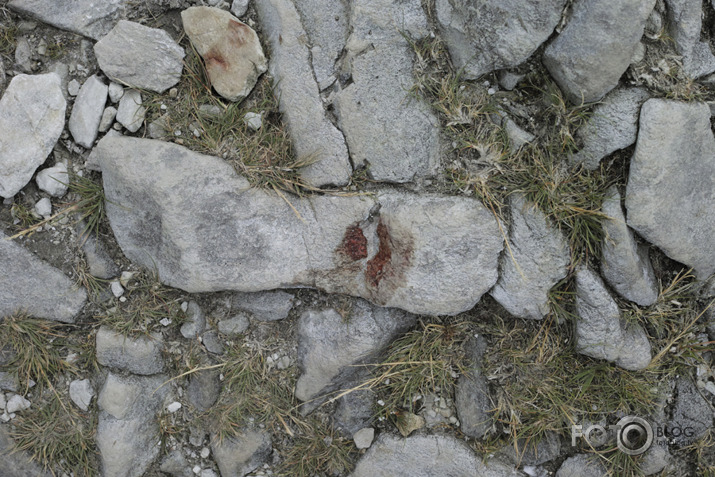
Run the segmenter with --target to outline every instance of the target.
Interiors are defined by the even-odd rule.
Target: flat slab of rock
[[[353,80],[338,93],[334,104],[340,126],[345,136],[354,166],[368,166],[368,173],[374,180],[403,183],[434,174],[440,159],[439,124],[430,107],[418,98],[410,96],[409,92],[414,83],[412,73],[413,51],[404,34],[417,40],[428,35],[427,22],[419,0],[394,1],[390,0],[357,0],[351,3],[351,33],[346,46],[346,56],[341,71],[344,76]]]
[[[149,90],[161,93],[178,83],[183,67],[184,50],[164,30],[148,27],[137,23],[124,20],[120,20],[110,32],[94,45],[94,52],[100,67],[105,74],[113,80],[136,88]]]
[[[567,0],[539,0],[526,2],[519,0],[490,0],[478,2],[466,0],[437,0],[434,5],[440,31],[449,49],[452,60],[456,68],[463,71],[465,79],[475,79],[494,70],[518,66],[532,55],[537,48],[550,37],[561,18]]]
[[[586,124],[577,131],[577,136],[583,143],[582,149],[568,158],[572,164],[582,163],[588,170],[595,170],[599,166],[601,159],[618,150],[625,148],[636,142],[637,137],[639,113],[642,105],[651,96],[645,88],[623,88],[614,90],[605,97],[602,102],[596,105],[591,116]]]
[[[72,323],[86,301],[87,296],[85,290],[76,286],[71,279],[66,276],[59,270],[46,263],[17,243],[9,239],[0,231],[0,300],[0,318],[22,311],[26,312],[33,317],[68,323]]]
[[[41,75],[17,75],[11,81],[0,101],[0,197],[11,198],[30,181],[35,171],[45,160],[54,147],[64,127],[66,103],[62,90],[60,77],[55,72]]]
[[[621,318],[619,308],[605,287],[600,277],[592,271],[582,267],[576,274],[576,306],[579,318],[576,322],[576,348],[579,353],[595,358],[610,361],[625,369],[632,370],[638,370],[646,368],[651,360],[651,347],[646,334],[641,326],[633,324],[628,324]]]
[[[6,426],[0,426],[0,469],[2,469],[3,477],[51,477],[52,474],[43,470],[35,461],[31,460],[28,454],[17,450],[14,442],[12,438],[9,434]]]
[[[681,377],[677,380],[676,387],[676,394],[675,403],[672,414],[672,418],[667,427],[672,429],[677,428],[690,430],[686,433],[684,432],[677,436],[673,435],[672,440],[679,445],[687,445],[704,436],[713,425],[713,412],[711,406],[698,389],[687,377]]]
[[[406,438],[401,438],[383,432],[358,462],[351,477],[431,477],[435,476],[468,477],[480,476],[491,477],[503,477],[524,475],[514,469],[495,460],[491,460],[485,465],[466,443],[451,436],[431,435],[416,435]]]
[[[416,321],[415,317],[402,311],[374,306],[362,300],[356,300],[348,317],[344,318],[337,311],[330,309],[320,311],[310,310],[303,313],[298,322],[298,357],[302,373],[296,384],[295,396],[302,401],[308,401],[320,395],[337,389],[348,381],[360,369],[354,365],[370,362],[398,335],[408,330]],[[348,376],[341,379],[341,372]]]
[[[307,286],[362,297],[378,305],[402,308],[413,313],[436,314],[455,314],[472,308],[483,294],[497,281],[497,260],[503,245],[499,229],[493,215],[475,199],[389,192],[378,193],[376,198],[324,196],[289,198],[293,208],[277,195],[253,188],[227,162],[160,141],[124,137],[104,137],[91,153],[102,167],[109,220],[124,254],[136,263],[157,268],[162,282],[192,292],[231,290],[248,292]],[[370,218],[379,203],[379,217]]]
[[[304,39],[306,34],[295,6],[288,0],[269,0],[256,3],[256,7],[272,51],[270,66],[276,96],[279,100],[279,106],[289,131],[297,157],[308,158],[317,161],[302,169],[301,176],[304,180],[315,187],[333,184],[342,185],[347,184],[352,173],[348,151],[343,135],[330,121],[325,110],[314,75],[311,60],[311,52]]]
[[[546,216],[537,209],[535,204],[528,203],[522,195],[512,195],[510,199],[511,223],[509,234],[509,247],[505,249],[500,261],[500,275],[497,283],[490,293],[509,313],[520,318],[541,319],[549,312],[548,293],[555,284],[566,276],[570,258],[568,243],[561,232],[550,224]]]
[[[587,2],[576,2],[573,6],[572,16],[561,33],[544,51],[543,62],[569,101],[576,105],[600,100],[617,85],[620,78],[629,66],[636,48],[643,34],[646,22],[655,5],[655,0],[625,0],[615,3],[609,0],[594,0]]]
[[[181,16],[184,29],[196,51],[202,56],[212,86],[221,96],[231,101],[239,101],[246,97],[254,87],[259,76],[267,70],[267,62],[258,37],[255,31],[228,12],[215,7],[198,6],[189,8],[181,12]]]
[[[96,434],[96,443],[99,451],[103,477],[138,477],[143,476],[160,452],[160,439],[157,415],[163,406],[169,387],[163,385],[168,377],[161,375],[146,377],[123,377],[110,373],[107,378],[98,398],[99,416]]]
[[[86,148],[91,148],[98,134],[99,126],[107,99],[108,87],[95,74],[87,79],[80,89],[75,101],[68,123],[68,127],[76,143]]]
[[[274,321],[281,320],[287,317],[293,306],[294,296],[291,294],[281,290],[274,290],[258,293],[236,293],[232,298],[232,308],[250,312],[254,318],[263,321]]]
[[[122,369],[138,375],[151,375],[163,371],[164,363],[161,354],[161,347],[157,337],[148,338],[143,336],[135,338],[125,336],[103,325],[96,334],[96,351],[97,361],[104,366]]]
[[[101,1],[91,0],[11,0],[7,5],[11,9],[36,19],[44,23],[97,40],[109,32],[116,22],[125,11],[129,0],[105,0]]]
[[[214,460],[218,466],[222,476],[244,476],[269,460],[272,449],[271,438],[267,432],[261,432],[246,429],[241,431],[238,436],[221,440],[217,436],[213,436],[211,448]]]
[[[601,270],[603,278],[621,296],[642,306],[648,306],[654,303],[658,297],[658,286],[648,254],[647,248],[636,243],[632,230],[627,226],[621,203],[621,197],[615,186],[610,189],[602,207],[602,212],[611,218],[602,221],[605,234],[602,246],[602,255]]]
[[[652,98],[643,105],[640,118],[640,129],[634,155],[631,161],[626,194],[627,221],[630,227],[673,259],[693,268],[700,279],[707,279],[715,270],[715,182],[715,139],[711,130],[709,107],[704,103],[688,103]]]

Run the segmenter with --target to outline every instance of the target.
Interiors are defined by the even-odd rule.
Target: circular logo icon
[[[645,420],[639,417],[631,416],[626,416],[617,423],[617,435],[616,437],[618,449],[629,455],[640,455],[649,449],[653,440],[653,431],[651,425]]]

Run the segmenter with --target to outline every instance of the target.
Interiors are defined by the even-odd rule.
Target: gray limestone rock
[[[668,424],[668,429],[680,428],[682,431],[689,427],[688,432],[683,432],[676,436],[674,432],[671,438],[676,445],[687,445],[692,444],[697,440],[705,435],[713,426],[713,410],[708,402],[701,394],[696,386],[686,377],[680,377],[676,383],[676,393],[675,404],[673,408],[670,422]]]
[[[222,477],[242,477],[257,468],[268,460],[272,451],[271,438],[266,431],[242,430],[237,437],[228,437],[221,440],[216,435],[211,438],[211,448],[214,459],[219,468]]]
[[[455,67],[463,70],[465,79],[475,79],[494,70],[518,66],[531,56],[539,46],[549,38],[560,21],[567,0],[535,0],[526,2],[519,0],[490,0],[477,2],[469,0],[436,0],[435,11],[440,31],[447,45]]]
[[[248,329],[250,322],[248,315],[244,313],[240,313],[230,318],[219,321],[217,327],[219,332],[228,336],[235,336],[244,333]]]
[[[350,437],[360,430],[370,425],[373,418],[373,406],[376,398],[373,391],[365,389],[353,391],[338,399],[336,409],[333,415],[335,422],[335,427]]]
[[[59,270],[44,262],[20,245],[10,240],[0,231],[0,300],[0,318],[23,310],[33,317],[68,323],[73,323],[77,315],[85,303],[87,296],[84,288],[79,288]]]
[[[97,40],[109,32],[115,23],[125,11],[129,0],[104,0],[100,2],[93,0],[12,0],[8,3],[8,7],[16,11],[58,28],[70,31]]]
[[[281,320],[287,317],[293,306],[294,296],[291,294],[281,290],[273,290],[269,291],[256,293],[236,293],[232,299],[232,308],[250,312],[254,318],[260,321],[274,321]]]
[[[69,179],[67,167],[65,163],[61,162],[56,165],[42,170],[38,173],[35,180],[39,188],[43,191],[54,197],[62,197],[68,190]]]
[[[696,79],[711,73],[715,71],[715,57],[707,41],[701,41],[702,17],[703,19],[702,2],[698,0],[666,0],[667,10],[667,19],[668,27],[678,53],[682,55],[683,71],[691,78]]]
[[[640,129],[634,155],[631,161],[626,193],[627,223],[646,240],[659,248],[671,258],[694,268],[698,278],[705,279],[715,271],[715,216],[712,212],[715,208],[715,142],[710,124],[710,112],[706,103],[689,103],[660,99],[651,99],[643,105],[640,118]]]
[[[70,383],[69,390],[70,397],[77,406],[84,411],[88,410],[91,401],[95,394],[89,379],[84,379],[82,380],[75,380]]]
[[[617,85],[620,78],[630,64],[644,31],[646,22],[655,4],[655,0],[625,0],[615,3],[609,0],[594,0],[586,2],[576,2],[573,6],[573,13],[566,26],[555,40],[549,44],[544,53],[543,62],[569,101],[576,105],[600,100]]]
[[[458,379],[455,394],[455,404],[460,424],[460,428],[463,433],[469,437],[480,438],[492,427],[492,419],[490,410],[494,408],[489,394],[487,381],[483,374],[477,369],[472,369],[471,371],[463,375]]]
[[[184,338],[191,339],[198,337],[203,333],[206,327],[206,320],[203,312],[198,304],[193,301],[189,301],[186,313],[186,321],[181,325],[180,332]]]
[[[279,105],[291,137],[297,157],[317,161],[302,169],[301,176],[305,181],[314,186],[337,185],[346,185],[352,173],[347,147],[343,135],[332,123],[326,113],[313,72],[310,49],[303,39],[306,35],[299,15],[294,4],[288,0],[268,0],[255,3],[272,51],[270,70],[276,95],[279,99]]]
[[[143,476],[160,452],[160,438],[157,416],[168,393],[168,387],[163,385],[168,377],[161,375],[146,377],[121,377],[110,373],[107,378],[99,396],[98,403],[100,411],[96,433],[96,443],[99,451],[103,477],[138,477]]]
[[[362,196],[342,197],[328,195],[305,198],[290,197],[291,207],[279,196],[254,188],[227,163],[166,142],[124,137],[104,137],[90,155],[101,165],[109,220],[121,248],[131,261],[156,270],[164,283],[195,293],[230,289],[247,292],[309,286],[327,291],[360,296],[380,305],[401,308],[414,313],[455,314],[471,308],[497,280],[497,258],[503,246],[499,228],[492,214],[475,199],[428,195],[416,196],[402,192],[379,192],[376,198]],[[379,218],[370,216],[379,208]]]
[[[652,266],[648,257],[648,251],[646,247],[636,243],[633,232],[628,228],[621,204],[620,195],[615,186],[610,189],[602,207],[602,212],[611,218],[603,221],[605,236],[603,240],[601,270],[603,278],[619,295],[642,306],[648,306],[654,303],[658,297],[658,286]]]
[[[602,463],[599,456],[592,454],[577,454],[577,455],[567,458],[556,473],[556,477],[602,477],[609,473]]]
[[[136,88],[149,90],[161,93],[178,83],[183,67],[184,50],[163,30],[144,26],[140,24],[124,20],[120,20],[110,32],[94,45],[94,52],[100,67],[105,74],[113,80]]]
[[[510,199],[511,221],[509,232],[509,247],[505,247],[500,262],[500,275],[497,283],[490,293],[511,315],[523,318],[540,319],[549,312],[548,293],[553,286],[566,276],[570,258],[568,243],[561,232],[550,224],[546,216],[537,209],[535,204],[527,202],[523,195],[512,195]]]
[[[143,124],[146,112],[146,108],[142,104],[142,97],[140,91],[133,89],[127,89],[120,100],[116,115],[116,120],[126,128],[129,132],[136,132]]]
[[[351,477],[429,477],[437,476],[466,477],[482,476],[487,477],[513,477],[525,475],[493,458],[486,464],[462,441],[450,436],[434,435],[416,435],[406,438],[402,438],[383,432],[365,454],[359,460]]]
[[[585,268],[580,268],[576,274],[576,306],[579,317],[576,323],[576,348],[579,353],[595,358],[608,360],[625,369],[632,370],[639,370],[647,367],[651,359],[651,347],[645,332],[640,325],[628,324],[622,319],[617,305],[606,289],[600,277],[593,272]]]
[[[343,317],[336,310],[330,309],[320,311],[310,310],[303,313],[298,322],[298,358],[302,373],[296,383],[295,396],[302,401],[307,401],[334,390],[351,380],[360,367],[355,365],[366,363],[374,359],[396,336],[410,328],[415,322],[415,317],[399,310],[376,307],[362,300],[356,300],[348,316]]]
[[[103,111],[99,126],[99,132],[107,132],[113,124],[117,114],[117,109],[111,106],[109,106]]]
[[[13,440],[9,434],[9,427],[0,426],[0,470],[2,477],[52,477],[50,473],[45,471],[32,460],[29,455],[17,449]]]
[[[54,73],[38,75],[17,75],[11,81],[0,101],[0,197],[11,198],[28,183],[35,171],[45,160],[54,147],[64,127],[65,119],[66,102],[62,92],[60,77]]]
[[[177,449],[169,453],[162,461],[160,468],[161,472],[167,473],[175,477],[195,477],[195,475],[192,471],[192,468],[184,456],[181,450]]]
[[[78,222],[76,229],[78,236],[78,240],[84,253],[90,275],[102,279],[110,279],[118,276],[120,272],[119,268],[114,262],[107,251],[106,247],[99,237],[92,233],[86,230],[86,224],[83,222]]]
[[[190,404],[200,411],[206,411],[217,402],[221,388],[220,375],[220,369],[211,369],[196,372],[191,375],[187,388],[186,396]]]
[[[340,75],[350,79],[338,93],[334,104],[340,127],[345,135],[354,167],[367,167],[368,174],[377,181],[406,182],[434,174],[439,164],[440,154],[439,128],[438,121],[428,105],[420,99],[408,94],[414,83],[412,73],[413,51],[406,37],[418,40],[428,35],[426,18],[418,0],[408,0],[397,2],[390,0],[357,0],[351,3],[351,34],[346,45],[346,53]]]
[[[97,361],[104,366],[125,370],[134,374],[145,375],[160,373],[164,368],[164,363],[161,353],[161,336],[142,337],[132,338],[115,331],[106,326],[102,326],[96,334],[96,351]]]
[[[557,458],[561,451],[561,441],[559,435],[554,432],[549,432],[544,435],[536,444],[520,439],[517,444],[518,448],[518,453],[513,444],[506,446],[500,451],[500,455],[504,455],[508,461],[512,462],[518,466],[530,465],[533,466],[539,465]]]
[[[233,0],[230,10],[234,16],[239,17],[244,16],[247,11],[249,6],[250,0]]]
[[[68,127],[76,143],[86,148],[91,148],[97,136],[101,119],[107,99],[108,87],[95,75],[88,78],[80,89],[75,101],[68,123]]]
[[[594,108],[593,113],[586,124],[577,131],[577,136],[583,143],[583,147],[576,153],[569,157],[569,161],[573,164],[581,163],[589,170],[597,169],[602,159],[617,150],[625,148],[636,142],[639,115],[642,104],[651,97],[646,89],[636,87],[632,88],[620,88],[611,92]]]
[[[226,351],[221,340],[216,330],[210,330],[205,332],[202,336],[202,342],[205,347],[207,351],[214,354],[221,355]]]

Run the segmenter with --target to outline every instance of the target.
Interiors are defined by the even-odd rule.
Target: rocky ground
[[[0,332],[0,476],[424,476],[486,476],[715,475],[715,366],[715,148],[711,115],[715,104],[715,3],[686,0],[486,0],[144,0],[0,0]]]

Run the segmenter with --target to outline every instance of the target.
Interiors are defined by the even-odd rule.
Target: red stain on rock
[[[207,69],[216,68],[226,69],[229,66],[227,61],[217,48],[213,48],[206,54],[205,58]]]
[[[227,37],[228,41],[235,47],[239,48],[247,42],[247,36],[249,33],[250,28],[243,23],[235,20],[230,20],[229,25]]]
[[[361,228],[357,225],[351,225],[346,231],[339,250],[346,255],[352,260],[355,261],[366,258],[368,253],[367,250],[367,241]]]
[[[378,253],[367,263],[366,278],[369,286],[378,287],[380,282],[387,272],[392,258],[392,250],[390,240],[389,232],[387,227],[381,219],[377,228],[377,234],[379,242],[379,246]]]

